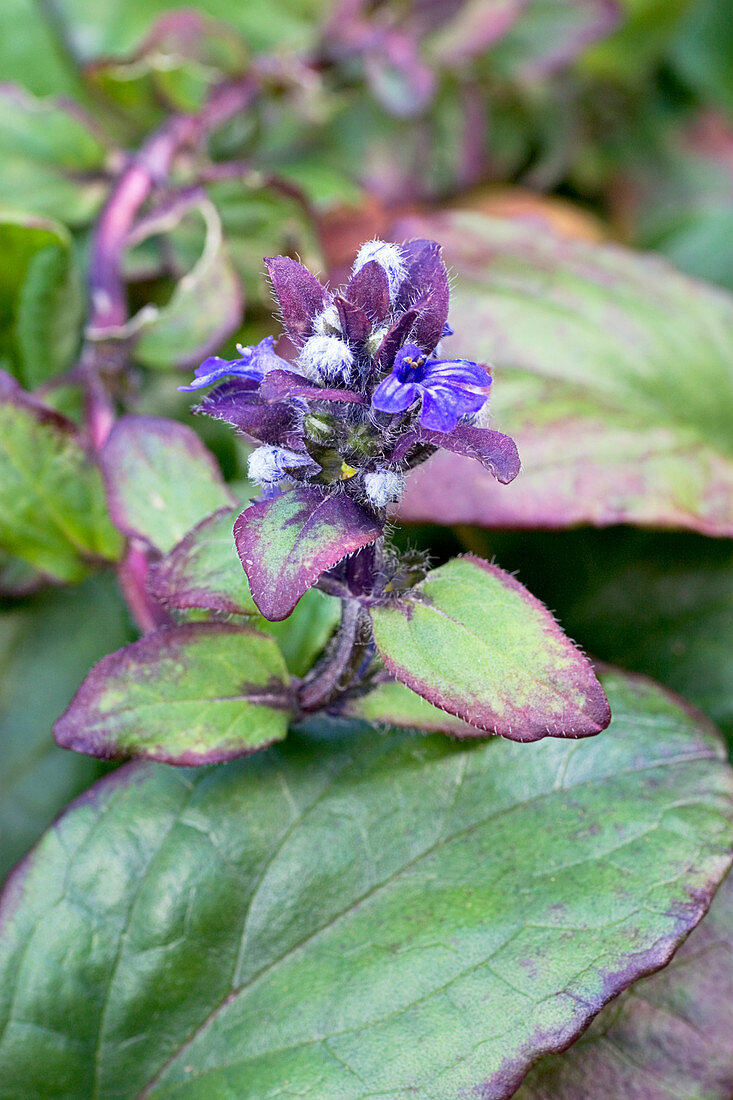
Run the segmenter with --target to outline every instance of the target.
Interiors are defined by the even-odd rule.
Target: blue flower
[[[372,397],[372,406],[379,411],[392,414],[403,413],[419,398],[421,399],[420,424],[427,429],[444,433],[452,432],[462,418],[476,414],[487,400],[487,394],[474,392],[464,387],[488,388],[492,379],[485,368],[476,363],[460,359],[443,360],[426,356],[416,344],[407,344],[397,353],[392,371],[377,387]]]
[[[228,361],[216,356],[209,357],[196,369],[194,381],[190,385],[177,387],[180,391],[189,392],[206,387],[226,377],[233,376],[260,382],[269,371],[276,369],[292,370],[291,365],[274,352],[274,338],[268,335],[255,347],[238,347],[242,358]]]

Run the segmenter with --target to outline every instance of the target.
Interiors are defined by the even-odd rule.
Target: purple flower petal
[[[315,276],[301,264],[284,255],[264,259],[265,261],[280,308],[285,329],[296,344],[301,345],[313,331],[313,322],[315,317],[324,310],[329,301],[328,293]]]
[[[455,429],[460,418],[480,410],[486,400],[486,396],[474,394],[459,387],[444,385],[422,387],[422,407],[420,415],[420,424],[425,428],[448,434]]]
[[[433,381],[481,387],[488,387],[491,383],[491,376],[486,368],[476,363],[460,359],[453,360],[427,359],[422,376],[426,385],[431,385]]]
[[[372,404],[378,411],[393,414],[405,411],[417,397],[419,387],[414,383],[401,383],[395,374],[391,373],[376,389],[372,397]]]
[[[216,356],[209,357],[196,369],[194,382],[187,386],[177,387],[184,392],[191,392],[203,388],[229,376],[255,380],[260,380],[271,370],[281,368],[289,368],[289,364],[274,352],[274,338],[268,335],[254,347],[242,348],[242,356],[238,359],[228,361]]]

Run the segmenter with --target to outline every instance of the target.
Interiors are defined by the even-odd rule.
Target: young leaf
[[[609,705],[587,659],[568,640],[545,607],[509,574],[471,555],[451,561],[432,572],[401,600],[371,608],[376,646],[390,673],[424,698],[476,727],[519,741],[532,741],[546,736],[579,737],[595,734],[609,725]]]
[[[65,582],[79,581],[86,573],[91,559],[115,560],[121,552],[122,540],[109,521],[100,473],[79,443],[74,424],[30,397],[7,375],[0,371],[0,548],[23,559],[54,579]]]
[[[106,1100],[189,1100],[220,1095],[263,1100],[293,1081],[304,1098],[358,1100],[366,1094],[510,1097],[537,1056],[568,1046],[606,1002],[641,976],[661,967],[703,914],[730,860],[733,783],[720,742],[706,721],[649,682],[610,672],[604,678],[615,718],[604,738],[520,745],[498,740],[459,746],[443,738],[377,733],[292,737],[266,754],[218,768],[184,772],[151,764],[125,766],[71,806],[8,882],[0,907],[0,1079],[7,1094],[53,1100],[69,1091]]]
[[[103,449],[100,460],[106,483],[112,517],[120,530],[125,534],[142,538],[164,553],[170,550],[203,518],[224,507],[230,507],[236,502],[224,483],[214,458],[191,428],[167,419],[141,416],[126,416],[117,421]]]
[[[129,617],[112,576],[99,576],[89,579],[77,587],[50,592],[0,615],[0,820],[0,882],[65,805],[100,776],[103,767],[96,760],[59,750],[51,736],[51,727],[92,665],[113,648],[124,645],[132,639]]]
[[[246,626],[201,623],[161,629],[102,659],[85,680],[62,717],[55,724],[54,735],[58,745],[105,759],[136,756],[182,765],[220,762],[254,751],[287,736],[290,689],[285,665],[274,641]]]
[[[382,535],[382,525],[341,491],[327,493],[314,485],[287,491],[272,499],[252,505],[241,514],[235,524],[234,533],[240,559],[248,578],[255,603],[266,619],[279,621],[289,614],[307,589],[311,587],[325,571],[333,567],[347,555],[374,541]]]
[[[412,473],[401,509],[402,518],[499,527],[556,527],[629,523],[690,528],[711,535],[733,535],[733,298],[722,290],[693,281],[657,258],[535,231],[534,226],[462,212],[412,220],[397,227],[397,236],[417,233],[442,240],[446,259],[457,275],[451,310],[452,352],[493,363],[492,412],[496,425],[516,439],[525,472],[509,489],[501,488],[471,460],[441,454]]]
[[[634,985],[596,1018],[577,1044],[559,1056],[548,1056],[533,1068],[513,1100],[608,1100],[612,1097],[636,1097],[654,1100],[677,1100],[681,1097],[703,1097],[707,1100],[728,1100],[733,1092],[733,1053],[730,1038],[733,1033],[733,875],[728,875],[715,897],[709,912],[663,971]]]

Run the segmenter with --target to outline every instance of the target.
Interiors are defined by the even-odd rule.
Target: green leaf
[[[109,153],[97,127],[77,106],[48,99],[38,99],[11,85],[0,86],[0,146],[4,150],[0,162],[0,203],[16,208],[20,203],[23,209],[73,225],[87,225],[99,208],[106,194],[108,185],[105,175]],[[29,20],[37,21],[35,13]]]
[[[43,16],[34,0],[3,0],[0,10],[0,70],[4,81],[13,81],[21,83],[38,95],[62,92],[72,95],[78,94],[82,87],[79,75],[56,35],[54,25]]]
[[[79,343],[83,313],[83,298],[78,276],[71,259],[69,233],[61,224],[32,215],[7,212],[0,213],[0,249],[4,258],[0,276],[0,356],[11,363],[15,374],[27,387],[32,388],[70,366]]]
[[[514,1096],[518,1100],[607,1100],[611,1097],[649,1097],[655,1100],[677,1100],[681,1097],[729,1100],[733,1083],[733,1055],[729,1038],[733,1032],[733,875],[729,875],[714,899],[710,912],[684,943],[665,970],[636,984],[599,1015],[584,1036],[565,1054],[544,1058],[531,1072]]]
[[[0,548],[21,558],[56,580],[68,582],[80,580],[86,573],[90,562],[97,559],[115,560],[121,553],[122,541],[108,518],[102,480],[98,469],[86,454],[77,437],[75,426],[65,418],[35,401],[7,376],[0,373]]]
[[[203,250],[196,264],[176,285],[169,302],[161,308],[148,304],[140,315],[130,322],[129,329],[135,333],[134,353],[137,360],[146,366],[164,369],[196,363],[220,346],[240,325],[243,306],[243,299],[239,279],[231,261],[223,236],[220,218],[212,203],[205,201],[196,207],[205,221],[206,233]]]
[[[684,695],[724,730],[733,749],[733,663],[730,656],[733,637],[733,548],[728,541],[707,539],[687,533],[655,533],[621,528],[606,532],[583,530],[574,532],[505,534],[467,533],[469,548],[514,564],[525,583],[547,604],[556,609],[568,631],[585,643],[598,658],[650,676]]]
[[[586,658],[567,639],[545,607],[511,576],[477,557],[465,556],[432,571],[400,600],[371,608],[375,643],[390,673],[430,702],[478,728],[520,741],[532,741],[546,736],[579,737],[600,732],[610,720],[607,700]]]
[[[376,683],[361,694],[355,694],[338,702],[330,712],[339,716],[357,719],[372,723],[409,729],[443,733],[461,737],[484,737],[483,731],[430,704],[427,700],[398,681],[393,680],[389,675],[380,673]]]
[[[442,738],[395,734],[295,736],[268,753],[224,767],[187,772],[146,763],[125,767],[79,800],[49,832],[6,887],[0,942],[0,1079],[4,1096],[50,1098],[72,1094],[109,1099],[230,1096],[258,1100],[294,1092],[314,1100],[362,1098],[372,1092],[417,1097],[510,1096],[537,1055],[568,1045],[611,996],[661,965],[702,915],[730,859],[733,784],[718,738],[703,720],[649,682],[609,672],[605,678],[615,718],[604,738],[520,745],[496,740],[459,746]]]
[[[227,488],[214,459],[191,428],[173,421],[154,417],[126,416],[117,421],[103,449],[100,459],[107,487],[112,517],[119,529],[129,536],[142,538],[164,554],[172,549],[191,528],[213,512],[233,505],[234,499]]]
[[[124,644],[132,638],[128,615],[111,577],[96,577],[73,589],[46,593],[28,604],[0,615],[0,752],[3,758],[0,773],[0,882],[69,800],[99,777],[102,767],[91,759],[62,751],[52,742],[51,727],[92,665],[111,649]]]
[[[428,236],[443,241],[446,259],[456,276],[450,321],[457,333],[449,352],[496,364],[491,406],[495,426],[516,439],[525,473],[509,487],[499,486],[471,460],[442,455],[414,472],[402,510],[403,518],[493,526],[548,527],[629,523],[690,528],[711,535],[733,535],[733,299],[726,293],[687,278],[657,258],[537,232],[531,225],[460,212],[401,223],[396,236]]]
[[[287,736],[290,693],[286,667],[274,641],[246,626],[200,623],[161,629],[106,657],[91,672],[54,728],[55,739],[61,746],[105,759],[135,756],[184,765],[220,762],[254,751]]]

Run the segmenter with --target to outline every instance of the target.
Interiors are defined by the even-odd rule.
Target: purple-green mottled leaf
[[[246,626],[202,623],[163,628],[108,656],[95,666],[54,728],[55,740],[63,747],[105,759],[135,756],[182,765],[219,762],[252,752],[286,736],[289,717],[290,691],[286,668],[275,641]]]
[[[224,507],[231,507],[235,502],[223,480],[214,458],[191,428],[168,419],[140,416],[126,416],[117,421],[102,451],[101,460],[112,517],[121,531],[129,536],[142,538],[163,553],[169,551],[203,518]]]
[[[290,490],[273,499],[251,505],[239,517],[234,528],[235,541],[243,567],[248,577],[255,604],[267,619],[280,620],[288,615],[305,592],[326,571],[350,554],[380,537],[383,529],[379,522],[340,490],[328,492],[314,486]]]
[[[156,599],[165,606],[177,610],[202,609],[229,614],[256,614],[257,610],[238,556],[233,533],[233,526],[239,512],[225,507],[201,521],[168,553],[151,568],[149,588]]]
[[[87,573],[91,562],[102,559],[114,561],[121,553],[122,541],[108,518],[102,480],[99,471],[82,447],[74,424],[34,399],[17,385],[12,378],[0,371],[0,548],[22,559],[51,578],[64,582],[78,581]]]
[[[401,599],[371,609],[376,645],[387,668],[400,681],[432,703],[476,727],[517,741],[532,741],[548,736],[577,738],[599,733],[611,720],[607,699],[588,661],[564,635],[547,609],[510,575],[471,554],[451,561],[432,572]]]
[[[471,459],[442,454],[412,473],[401,509],[403,519],[504,527],[556,527],[626,523],[688,528],[712,535],[733,535],[733,297],[682,275],[658,258],[630,253],[618,247],[568,240],[528,225],[465,212],[403,222],[396,235],[428,233],[443,241],[445,257],[456,275],[450,320],[457,334],[445,343],[447,352],[494,364],[491,412],[496,426],[516,439],[525,472],[508,489],[498,485]]]
[[[0,907],[0,1077],[6,1096],[52,1100],[69,1093],[106,1100],[205,1100],[222,1095],[244,1100],[273,1100],[289,1090],[311,1100],[362,1100],[367,1095],[509,1098],[537,1055],[566,1046],[613,995],[663,964],[704,912],[730,860],[733,783],[720,741],[706,721],[650,682],[611,672],[603,675],[615,717],[604,738],[519,745],[497,739],[468,745],[437,737],[375,732],[295,736],[264,754],[223,767],[187,772],[151,764],[127,766],[89,792],[64,814],[8,883]]]
[[[715,897],[709,912],[663,971],[637,983],[597,1017],[575,1046],[561,1055],[544,1058],[530,1073],[515,1095],[515,1100],[601,1100],[619,1097],[641,1100],[678,1100],[682,1097],[730,1100],[733,1090],[733,875],[728,876]]]

